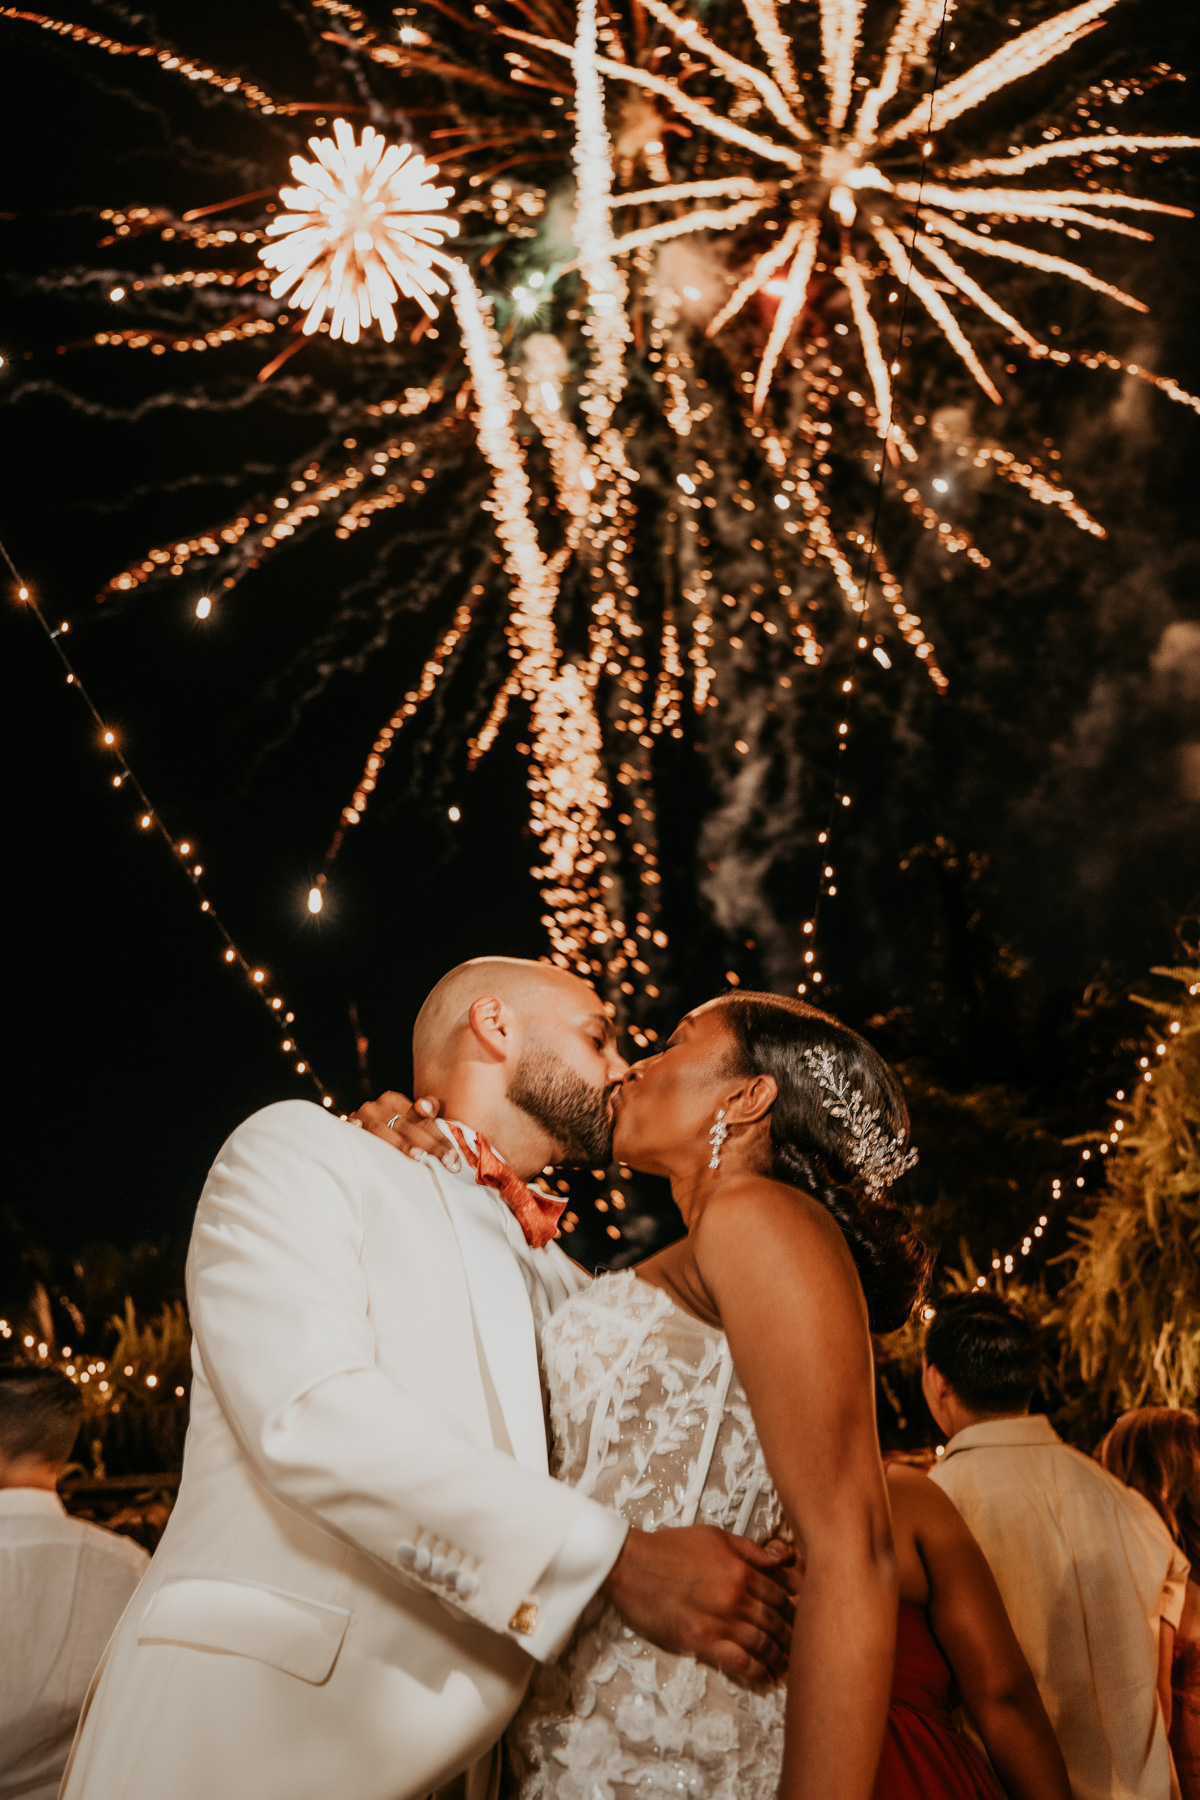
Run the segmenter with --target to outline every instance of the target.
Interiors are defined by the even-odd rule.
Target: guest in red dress
[[[900,1589],[896,1660],[885,1740],[875,1787],[875,1800],[1035,1800],[1072,1800],[1065,1764],[1031,1672],[1010,1625],[999,1591],[983,1554],[952,1502],[922,1472],[894,1463],[887,1470]],[[991,1759],[991,1768],[972,1740],[954,1727],[953,1712],[963,1704]]]
[[[1142,1494],[1155,1508],[1191,1564],[1182,1615],[1172,1641],[1168,1626],[1160,1627],[1160,1695],[1183,1800],[1200,1800],[1200,1582],[1200,1420],[1192,1410],[1147,1406],[1122,1415],[1098,1448],[1097,1457],[1109,1472]]]

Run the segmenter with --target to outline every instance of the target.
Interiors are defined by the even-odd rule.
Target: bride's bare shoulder
[[[808,1193],[768,1178],[748,1176],[729,1179],[712,1195],[690,1236],[697,1272],[732,1340],[736,1333],[743,1355],[745,1331],[757,1332],[768,1317],[778,1341],[773,1357],[785,1344],[795,1348],[796,1334],[807,1341],[814,1332],[847,1332],[846,1344],[869,1345],[862,1292],[847,1241],[829,1211]]]
[[[821,1249],[836,1255],[844,1252],[845,1246],[841,1231],[826,1208],[802,1190],[766,1176],[747,1174],[724,1180],[709,1199],[693,1232],[697,1254],[706,1250],[719,1255],[746,1253],[758,1257],[775,1247],[782,1251],[790,1247],[808,1256]]]

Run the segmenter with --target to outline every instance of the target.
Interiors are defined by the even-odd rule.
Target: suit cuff
[[[626,1520],[602,1507],[589,1503],[575,1520],[559,1550],[543,1574],[534,1593],[519,1606],[511,1619],[508,1634],[539,1662],[553,1661],[565,1646],[583,1610],[612,1569],[623,1546],[629,1528]]]

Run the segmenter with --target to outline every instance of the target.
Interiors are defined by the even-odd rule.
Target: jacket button
[[[469,1599],[475,1595],[480,1585],[478,1576],[469,1570],[459,1570],[455,1577],[455,1585],[458,1593],[465,1599]]]
[[[431,1554],[427,1547],[421,1546],[416,1548],[414,1556],[413,1565],[417,1573],[424,1574],[430,1569],[431,1561]]]
[[[433,1557],[430,1567],[430,1574],[432,1579],[442,1582],[446,1580],[448,1570],[450,1566],[442,1555]]]
[[[397,1558],[404,1565],[411,1566],[415,1562],[417,1553],[416,1548],[411,1542],[401,1542],[397,1547]]]

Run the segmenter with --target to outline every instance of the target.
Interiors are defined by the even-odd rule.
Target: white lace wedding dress
[[[706,1522],[764,1541],[780,1529],[782,1514],[723,1334],[685,1313],[662,1291],[625,1272],[601,1277],[555,1312],[543,1334],[543,1357],[550,1398],[554,1473],[646,1531]],[[774,1800],[782,1764],[784,1688],[753,1694],[695,1659],[662,1651],[634,1633],[602,1598],[596,1597],[556,1665],[536,1667],[527,1697],[505,1740],[522,1800]]]

